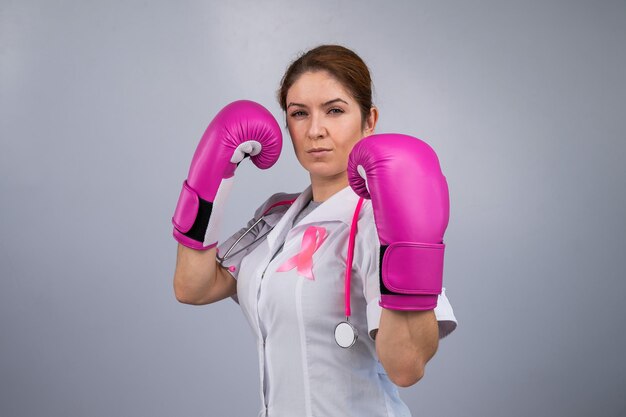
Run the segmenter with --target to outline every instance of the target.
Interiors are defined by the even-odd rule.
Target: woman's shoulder
[[[301,193],[294,193],[278,192],[273,194],[262,203],[255,213],[255,217],[257,218],[267,214],[283,214],[287,211],[291,204]]]
[[[375,221],[371,200],[365,199],[361,207],[358,218],[356,238],[356,244],[360,246],[372,248],[378,244],[378,234]]]
[[[373,209],[371,200],[367,199],[364,199],[363,203],[360,210],[358,218],[358,225],[359,229],[363,228],[364,229],[376,228],[374,217]]]

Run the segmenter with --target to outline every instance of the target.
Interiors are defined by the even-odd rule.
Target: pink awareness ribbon
[[[282,272],[290,270],[296,267],[299,274],[310,280],[315,280],[312,270],[312,256],[325,240],[327,236],[327,234],[325,227],[311,226],[305,230],[303,236],[301,246],[299,253],[290,258],[277,269],[277,272]]]

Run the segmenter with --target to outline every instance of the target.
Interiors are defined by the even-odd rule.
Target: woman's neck
[[[323,178],[310,176],[313,200],[316,202],[323,202],[349,185],[347,174],[347,172],[344,172],[335,177],[325,177]]]

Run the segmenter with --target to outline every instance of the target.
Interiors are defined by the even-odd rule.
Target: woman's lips
[[[313,149],[306,152],[315,157],[319,157],[324,156],[329,153],[330,153],[330,150],[328,149]]]

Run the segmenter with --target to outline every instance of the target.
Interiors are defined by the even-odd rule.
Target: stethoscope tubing
[[[275,207],[288,204],[292,204],[296,199],[291,200],[286,200],[275,203],[266,209],[256,222],[247,229],[229,248],[226,252],[223,257],[216,255],[217,260],[221,263],[227,259],[228,259],[230,253],[236,246],[256,225],[262,221],[264,217],[269,211]],[[252,244],[262,239],[271,232],[273,228],[267,232],[253,241],[251,244],[239,250],[232,255],[234,255],[244,250]]]
[[[351,276],[355,239],[357,230],[358,218],[361,207],[363,203],[364,199],[361,197],[358,202],[352,219],[350,231],[345,275],[344,284],[345,288],[344,292],[345,300],[345,308],[346,320],[351,315],[350,300]]]

